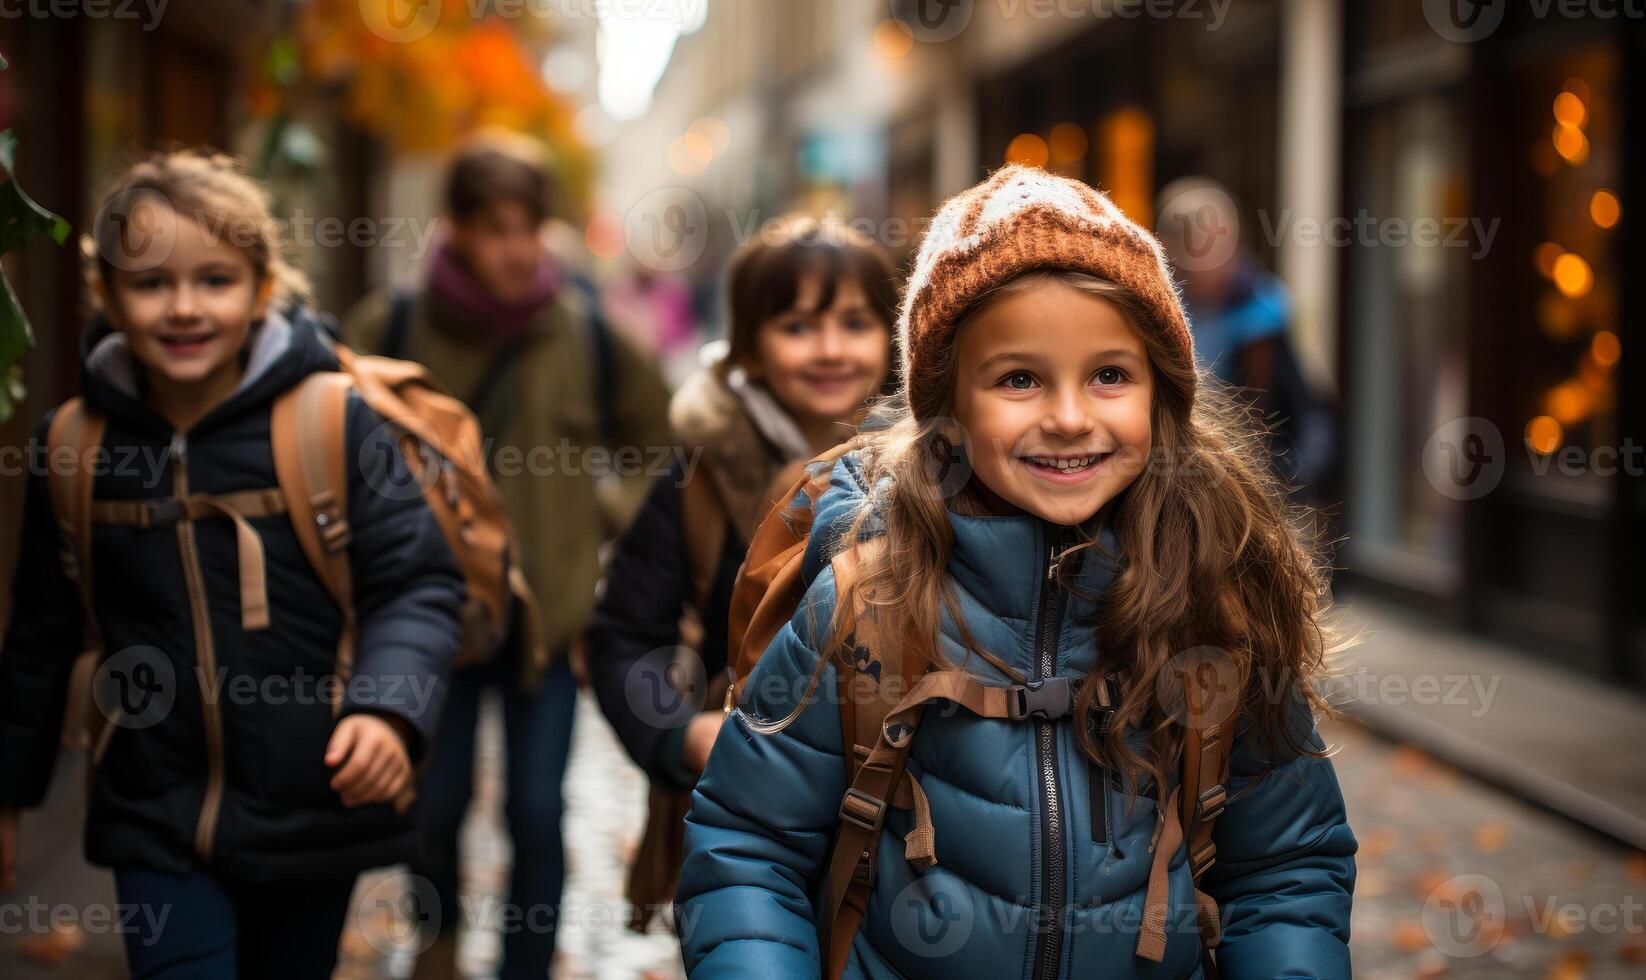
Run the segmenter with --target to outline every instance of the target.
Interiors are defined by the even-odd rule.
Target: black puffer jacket
[[[86,855],[94,864],[182,872],[201,867],[231,879],[310,880],[339,877],[415,856],[415,823],[386,804],[344,809],[322,758],[336,721],[321,678],[333,672],[342,616],[304,556],[287,515],[249,519],[264,548],[270,627],[251,631],[242,628],[238,547],[233,522],[209,518],[144,528],[98,524],[92,534],[92,578],[107,672],[133,721],[115,727],[95,763],[85,837]],[[342,686],[343,714],[371,710],[408,721],[414,761],[433,731],[458,643],[464,584],[450,549],[420,495],[372,489],[408,486],[409,474],[380,417],[352,395],[346,412],[346,440],[355,461],[347,503],[360,638],[353,679]],[[137,500],[276,487],[269,436],[273,399],[313,372],[338,369],[327,331],[311,313],[270,316],[253,334],[245,377],[233,395],[182,434],[146,407],[124,339],[99,326],[87,335],[82,386],[87,403],[107,417],[108,465],[94,479],[96,500]],[[63,574],[42,453],[35,451],[14,588],[14,611],[0,659],[0,804],[38,805],[54,768],[72,661],[81,645],[81,612],[76,588]]]

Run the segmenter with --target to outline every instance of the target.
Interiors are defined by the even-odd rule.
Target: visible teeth
[[[1096,456],[1089,456],[1070,459],[1057,459],[1042,457],[1030,457],[1032,461],[1040,465],[1065,470],[1069,470],[1082,468],[1090,464],[1095,460]]]

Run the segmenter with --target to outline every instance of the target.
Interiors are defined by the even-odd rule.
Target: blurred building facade
[[[647,116],[622,130],[607,151],[602,196],[619,217],[665,189],[701,200],[707,247],[690,271],[711,292],[723,257],[764,220],[795,206],[866,218],[884,244],[906,259],[934,206],[1009,158],[1032,159],[1105,188],[1134,218],[1152,223],[1154,195],[1176,176],[1208,175],[1231,189],[1240,206],[1243,244],[1289,284],[1296,309],[1293,340],[1309,373],[1339,401],[1343,467],[1341,583],[1379,593],[1589,673],[1646,688],[1646,633],[1636,550],[1646,539],[1646,414],[1638,388],[1619,381],[1641,375],[1643,280],[1625,273],[1643,258],[1641,223],[1624,220],[1643,162],[1641,120],[1646,25],[1609,7],[1276,0],[1158,5],[1099,3],[715,0],[702,30],[681,39]]]

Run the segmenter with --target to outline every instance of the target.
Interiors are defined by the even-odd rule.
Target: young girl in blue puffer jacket
[[[1199,388],[1190,335],[1158,243],[1089,186],[1039,171],[1010,165],[940,209],[919,251],[899,320],[904,386],[892,412],[835,465],[816,512],[804,567],[811,581],[797,612],[767,649],[716,745],[688,816],[677,926],[692,977],[848,976],[1041,977],[1346,977],[1355,842],[1312,715],[1321,704],[1313,686],[1327,649],[1321,566],[1284,510],[1243,416],[1216,392]],[[958,682],[942,697],[921,686],[893,711],[868,768],[895,742],[906,755],[907,777],[881,822],[845,796],[849,769],[836,700],[826,695],[866,670],[884,687],[875,647],[905,636],[900,662]],[[1235,731],[1222,813],[1211,827],[1215,851],[1189,856],[1176,815],[1187,727],[1213,723],[1184,710],[1187,674],[1204,674],[1238,677],[1224,723]],[[830,849],[844,817],[878,832],[863,907],[844,911],[829,881]],[[1009,710],[998,686],[1035,699]],[[1050,691],[1079,691],[1059,709]]]

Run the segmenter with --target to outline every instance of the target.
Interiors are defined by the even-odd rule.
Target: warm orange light
[[[1610,367],[1616,364],[1619,359],[1621,351],[1620,341],[1617,335],[1610,331],[1603,330],[1596,333],[1591,343],[1591,355],[1596,363],[1604,367]]]
[[[1609,189],[1599,189],[1591,196],[1589,207],[1590,216],[1597,226],[1609,229],[1616,225],[1621,216],[1621,206],[1618,197]]]
[[[718,117],[709,116],[698,119],[688,128],[688,132],[697,134],[708,140],[712,155],[716,157],[724,153],[729,146],[731,135],[730,127]]]
[[[1552,142],[1557,153],[1570,164],[1577,166],[1585,162],[1589,155],[1589,142],[1580,128],[1561,123],[1555,126],[1552,136]]]
[[[1574,304],[1555,290],[1543,294],[1538,303],[1539,324],[1544,334],[1552,339],[1560,341],[1569,341],[1577,336],[1581,328],[1577,310]]]
[[[625,248],[623,230],[617,223],[607,217],[597,216],[589,221],[585,231],[585,239],[590,252],[598,258],[611,259],[620,256]]]
[[[1564,79],[1563,86],[1564,90],[1572,93],[1585,102],[1590,101],[1590,90],[1588,85],[1580,78],[1574,76]]]
[[[1552,279],[1555,262],[1565,252],[1558,244],[1546,241],[1537,246],[1534,252],[1534,258],[1537,269],[1544,277]]]
[[[1588,263],[1575,253],[1567,252],[1556,259],[1553,268],[1553,278],[1556,286],[1567,297],[1578,298],[1588,294],[1593,286],[1593,273]]]
[[[1088,147],[1088,138],[1084,130],[1074,123],[1064,122],[1056,125],[1051,130],[1049,144],[1051,159],[1060,163],[1076,161],[1085,155]]]
[[[1043,169],[1049,158],[1049,148],[1045,140],[1033,133],[1022,133],[1015,137],[1008,146],[1006,153],[1006,162],[1018,163]]]
[[[913,47],[914,40],[908,29],[901,23],[891,18],[880,22],[872,33],[872,45],[877,54],[884,58],[895,60],[906,56]]]
[[[1575,127],[1582,127],[1587,121],[1587,109],[1582,98],[1570,91],[1563,91],[1554,99],[1553,110],[1556,119],[1564,125]]]
[[[667,157],[672,168],[681,175],[690,176],[700,173],[708,166],[714,155],[713,147],[708,138],[697,132],[686,132],[671,142],[667,151]]]
[[[1576,381],[1567,381],[1556,386],[1547,393],[1544,400],[1545,412],[1564,427],[1578,423],[1589,415],[1593,407],[1593,395],[1586,387]]]
[[[1552,453],[1559,448],[1564,436],[1563,429],[1558,421],[1546,415],[1539,415],[1530,420],[1526,425],[1524,437],[1527,444],[1536,452],[1546,455]]]

